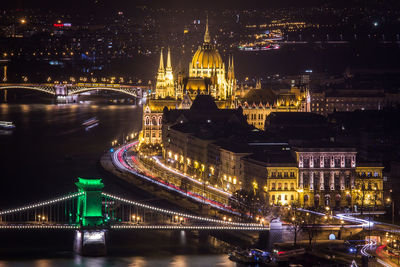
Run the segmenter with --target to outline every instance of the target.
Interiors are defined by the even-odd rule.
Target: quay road
[[[179,195],[201,204],[206,204],[218,210],[239,216],[240,214],[227,205],[230,194],[222,190],[215,188],[211,188],[195,179],[180,174],[185,177],[177,177],[180,175],[172,170],[166,170],[159,166],[155,159],[148,159],[148,162],[143,162],[135,155],[128,156],[127,153],[130,149],[138,144],[138,140],[134,142],[129,143],[111,151],[110,155],[113,166],[120,174],[125,174],[127,173],[145,181],[159,186],[176,195]],[[107,167],[104,160],[102,158],[102,164],[106,169],[110,170],[110,166]]]

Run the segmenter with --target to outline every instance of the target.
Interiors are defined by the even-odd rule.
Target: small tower
[[[163,60],[163,52],[161,48],[160,56],[160,60],[157,77],[156,86],[156,98],[164,98],[165,96],[165,72]]]
[[[175,97],[174,83],[173,76],[173,72],[171,62],[171,58],[170,49],[168,46],[167,63],[165,71],[165,82],[166,92],[166,96]]]
[[[204,43],[210,43],[211,38],[210,37],[208,25],[208,16],[207,14],[206,23],[206,28],[204,38]]]

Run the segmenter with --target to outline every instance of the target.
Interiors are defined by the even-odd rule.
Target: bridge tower
[[[78,188],[78,191],[84,193],[83,195],[79,196],[78,200],[77,209],[77,223],[80,223],[84,227],[95,227],[103,225],[102,202],[102,189],[104,188],[104,184],[101,181],[101,179],[90,179],[78,178],[78,182],[75,183]]]
[[[106,255],[106,230],[104,226],[102,210],[102,190],[104,186],[100,179],[90,179],[78,178],[78,182],[75,183],[78,188],[78,192],[85,193],[78,197],[77,208],[77,223],[81,224],[81,229],[76,231],[74,243],[74,251],[82,255],[89,256],[102,256]]]

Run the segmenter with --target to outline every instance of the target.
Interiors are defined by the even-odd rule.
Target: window
[[[150,124],[150,120],[148,116],[147,116],[145,120],[145,125],[149,125]]]
[[[272,195],[272,201],[275,201],[275,195]]]
[[[288,198],[286,194],[284,197],[285,200],[288,200]]]
[[[282,183],[278,183],[278,190],[281,190],[282,188]]]
[[[284,189],[287,190],[288,190],[288,183],[284,183]]]
[[[291,201],[294,201],[294,197],[295,196],[291,195]]]
[[[271,186],[271,190],[275,190],[275,183],[272,183]]]
[[[294,183],[291,183],[290,185],[290,189],[293,190],[294,190]]]

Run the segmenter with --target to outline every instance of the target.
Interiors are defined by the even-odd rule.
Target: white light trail
[[[186,178],[193,182],[197,183],[198,184],[203,185],[203,183],[191,177],[177,171],[163,164],[158,158],[154,156],[153,158],[156,162],[159,165],[163,168],[178,175]],[[207,185],[207,188],[223,194],[230,197],[232,194],[228,192],[224,191],[209,185]]]
[[[133,146],[138,144],[140,142],[136,141],[120,148],[113,152],[111,157],[114,165],[119,169],[133,174],[138,177],[142,178],[150,182],[158,185],[169,190],[176,192],[184,196],[192,199],[198,202],[205,203],[213,207],[236,215],[240,215],[240,213],[234,211],[228,207],[222,204],[199,195],[190,191],[184,191],[175,185],[164,182],[164,183],[155,179],[149,177],[145,175],[141,174],[136,171],[126,163],[122,156],[123,152]]]

